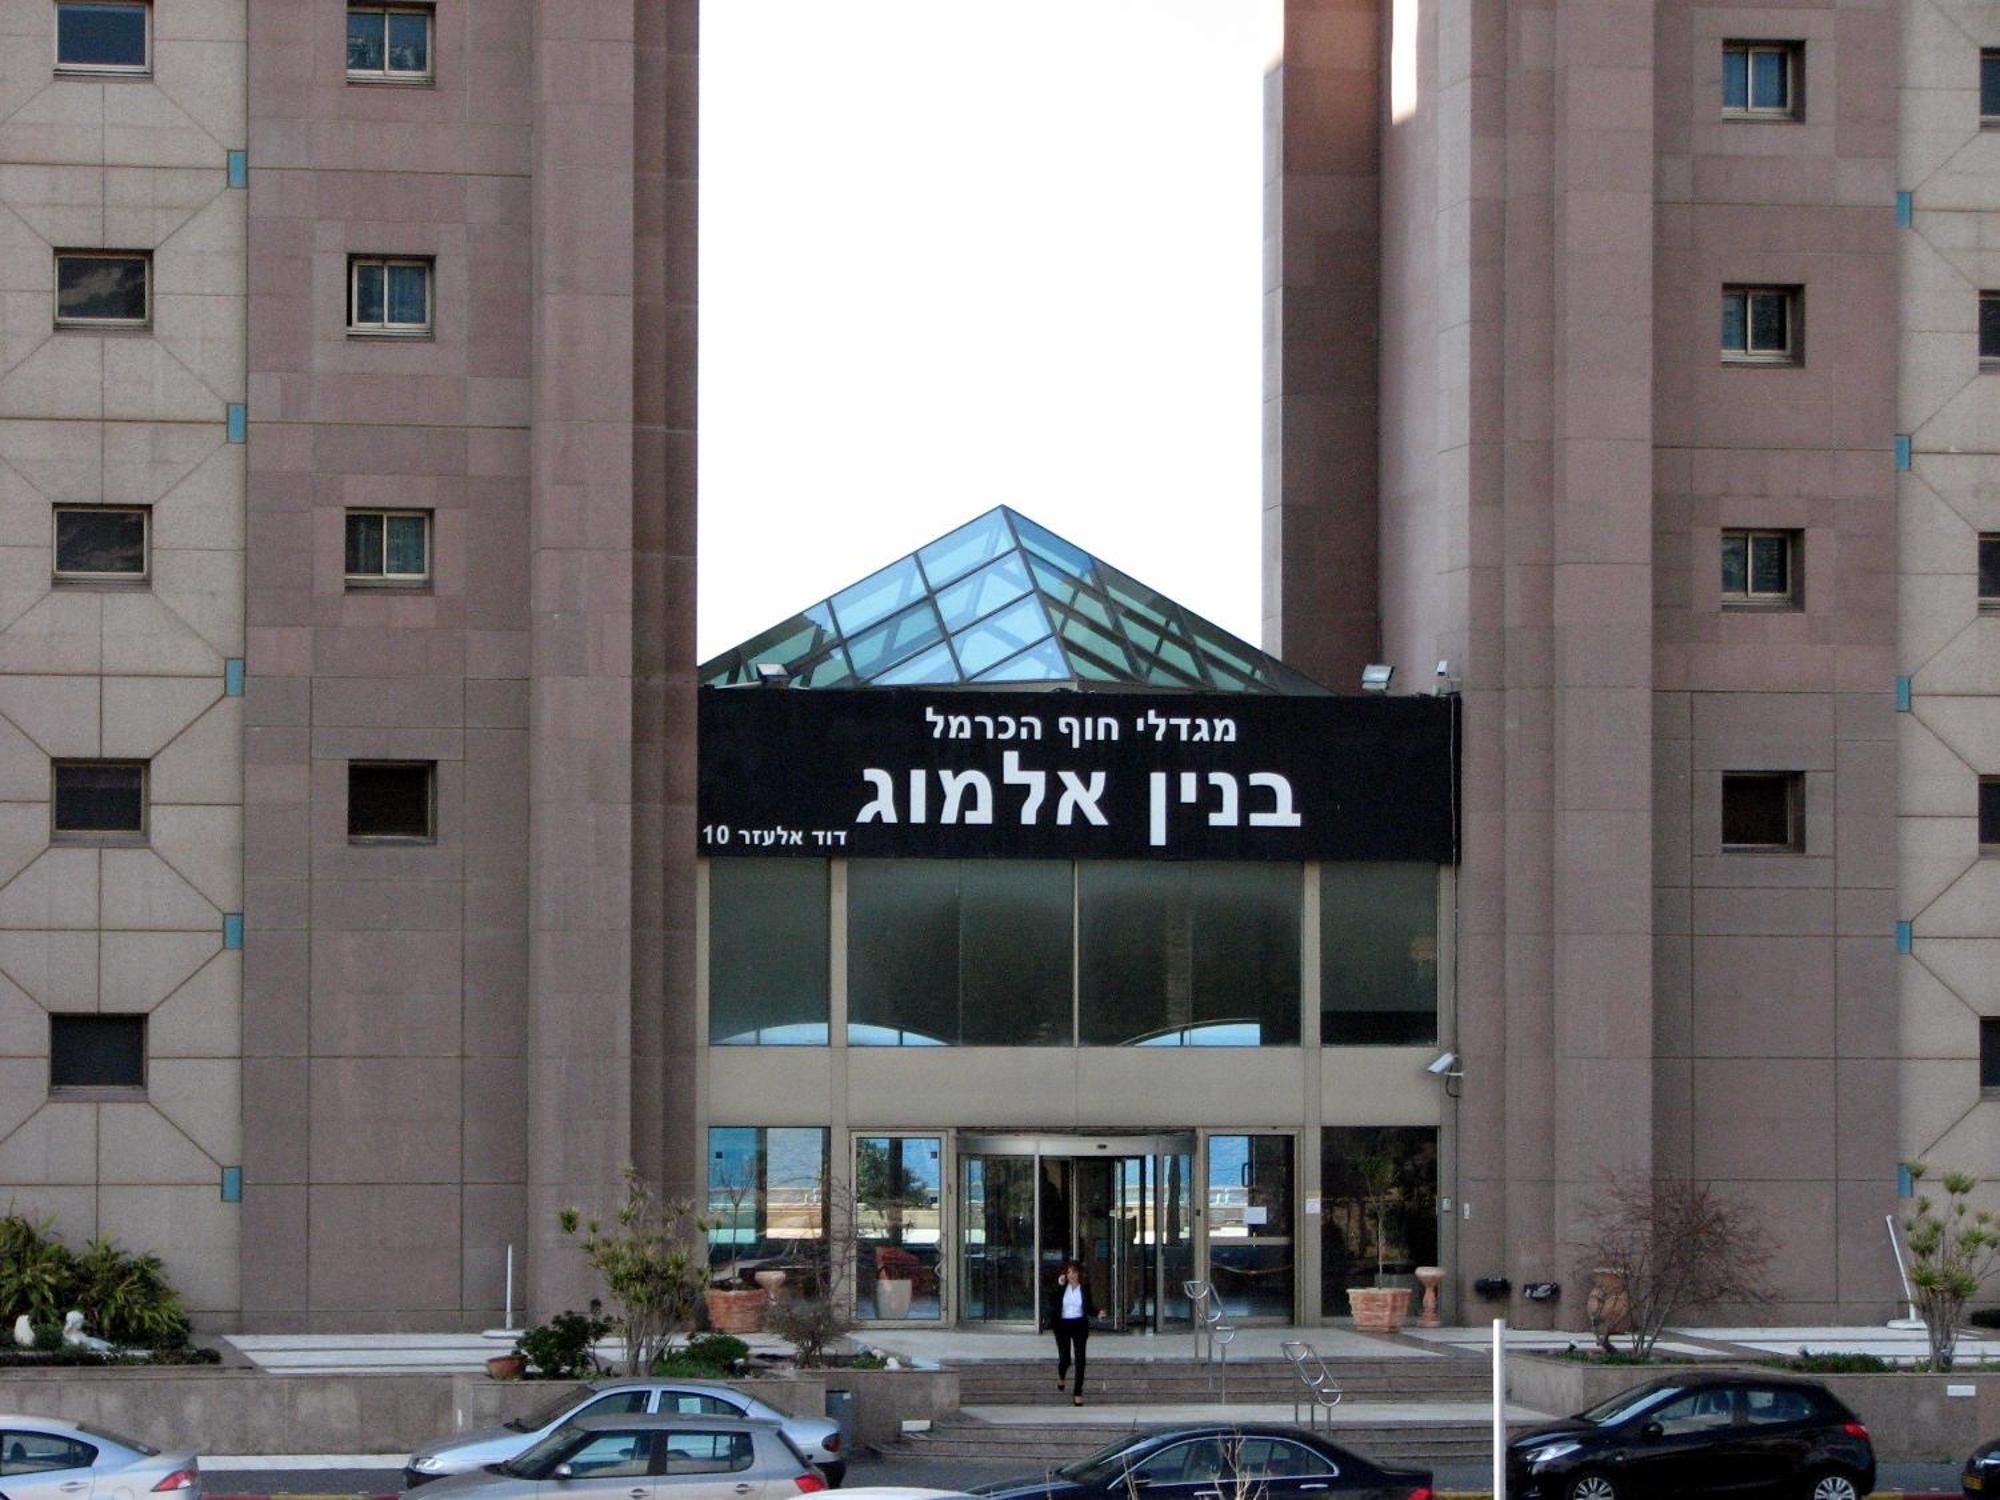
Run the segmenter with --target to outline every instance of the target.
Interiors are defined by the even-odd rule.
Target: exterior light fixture
[[[1372,693],[1387,693],[1395,670],[1392,664],[1370,664],[1364,667],[1361,680],[1362,691]]]
[[[792,677],[791,669],[782,662],[757,662],[753,669],[757,680],[761,685],[779,687],[788,685]]]

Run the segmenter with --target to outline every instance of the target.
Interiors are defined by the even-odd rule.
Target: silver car
[[[153,1500],[154,1496],[172,1495],[175,1500],[201,1500],[202,1490],[197,1458],[193,1452],[166,1453],[143,1442],[93,1426],[49,1418],[0,1414],[0,1494],[11,1500]]]
[[[791,1500],[826,1488],[826,1481],[776,1423],[735,1417],[631,1414],[589,1417],[560,1426],[514,1458],[442,1479],[422,1490],[423,1500]]]
[[[414,1451],[404,1470],[405,1483],[410,1487],[515,1458],[562,1426],[589,1417],[650,1414],[749,1418],[777,1423],[803,1454],[816,1465],[831,1487],[840,1487],[847,1465],[837,1424],[825,1418],[790,1416],[722,1382],[671,1379],[608,1379],[564,1386],[533,1412],[500,1426],[443,1437]]]

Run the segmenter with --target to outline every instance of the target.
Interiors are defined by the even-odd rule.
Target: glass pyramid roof
[[[818,688],[926,685],[1047,685],[1099,690],[1124,688],[1326,695],[1327,689],[1006,507],[999,507],[699,667],[703,685],[724,686],[755,682],[760,664],[783,665],[795,686]]]

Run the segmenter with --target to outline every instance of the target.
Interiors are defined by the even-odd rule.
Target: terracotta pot
[[[1632,1332],[1630,1300],[1623,1272],[1614,1268],[1601,1267],[1593,1270],[1591,1288],[1586,1299],[1586,1315],[1593,1334],[1601,1337]]]
[[[489,1376],[496,1380],[519,1380],[524,1377],[527,1363],[525,1357],[517,1353],[490,1356],[486,1359],[485,1364]]]
[[[755,1272],[753,1278],[770,1299],[775,1300],[779,1297],[787,1279],[787,1273],[782,1270],[768,1270]]]
[[[761,1289],[743,1290],[728,1290],[712,1287],[706,1290],[706,1303],[710,1327],[713,1331],[735,1334],[755,1332],[761,1328],[764,1311],[770,1300],[768,1294]]]
[[[1367,1331],[1394,1332],[1401,1328],[1407,1316],[1412,1290],[1406,1287],[1347,1288],[1355,1329]]]

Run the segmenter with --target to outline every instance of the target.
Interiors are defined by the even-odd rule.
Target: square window
[[[1737,772],[1722,776],[1722,846],[1729,850],[1758,851],[1799,851],[1803,849],[1803,778],[1799,773]]]
[[[350,258],[349,332],[382,335],[428,335],[432,329],[431,302],[432,264],[429,260],[356,257]]]
[[[146,1084],[146,1017],[142,1014],[55,1014],[50,1017],[50,1090],[143,1090]]]
[[[1979,535],[1977,545],[1977,560],[1978,596],[1981,607],[1991,609],[2000,608],[2000,533],[1988,533]]]
[[[149,70],[150,5],[142,0],[56,0],[56,65],[61,72],[105,72],[142,74]]]
[[[1978,828],[1981,853],[2000,854],[2000,777],[1981,777],[1978,786]]]
[[[62,251],[56,252],[57,327],[145,327],[149,321],[149,284],[150,256],[143,252]]]
[[[2000,362],[2000,291],[1981,291],[1979,301],[1978,346],[1980,359],[1984,362]]]
[[[1798,319],[1799,288],[1793,287],[1762,287],[1728,286],[1723,289],[1721,353],[1725,363],[1796,363],[1798,359],[1795,331]]]
[[[1802,45],[1790,42],[1739,42],[1725,42],[1723,54],[1723,111],[1726,116],[1790,119],[1799,118],[1796,102],[1799,94],[1798,81],[1802,75]]]
[[[1790,605],[1795,603],[1796,556],[1800,540],[1796,531],[1726,530],[1721,535],[1721,600],[1725,607],[1753,605]]]
[[[146,767],[144,762],[96,760],[59,760],[53,763],[53,797],[52,830],[57,841],[142,841],[146,834]]]
[[[57,506],[54,511],[54,575],[59,579],[95,581],[145,579],[148,573],[149,512],[144,508]]]
[[[430,512],[349,511],[346,516],[345,549],[345,575],[350,586],[418,585],[430,581]]]
[[[2000,125],[2000,50],[1986,50],[1981,52],[1980,91],[1980,109],[1982,125]]]
[[[1979,1021],[1980,1067],[1980,1084],[1982,1091],[2000,1092],[2000,1018],[1981,1017]]]
[[[347,12],[347,72],[351,81],[429,82],[432,78],[431,48],[434,13],[429,6],[349,5]]]
[[[348,832],[350,840],[429,840],[434,838],[434,762],[350,762],[348,780]]]

